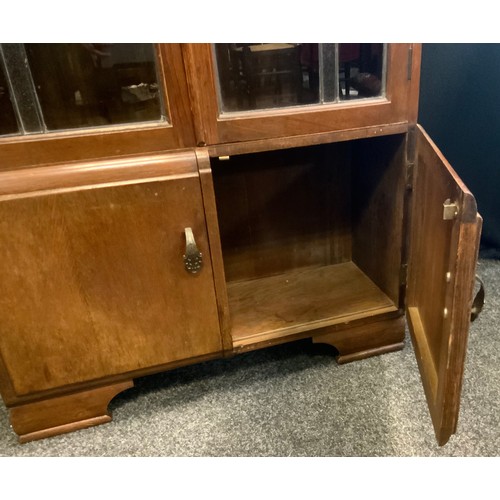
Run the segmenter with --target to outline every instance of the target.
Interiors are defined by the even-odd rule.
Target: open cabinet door
[[[437,439],[440,445],[444,445],[456,430],[475,277],[475,272],[482,222],[473,196],[423,129],[417,125],[416,136],[416,159],[412,208],[406,310],[409,327]]]

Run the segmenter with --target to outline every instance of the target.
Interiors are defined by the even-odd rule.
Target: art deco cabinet
[[[442,446],[456,430],[481,224],[474,198],[416,120],[421,46],[409,44],[115,44],[5,44],[1,45],[0,202],[0,387],[15,432],[25,442],[109,421],[108,402],[138,377],[187,364],[305,338],[335,346],[339,363],[402,349],[408,323],[437,439]]]

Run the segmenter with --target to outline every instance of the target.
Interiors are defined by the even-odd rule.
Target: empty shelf
[[[397,311],[395,304],[352,262],[348,262],[334,265],[296,270],[280,275],[245,281],[228,283],[229,304],[232,322],[231,333],[235,347],[247,345],[322,327],[380,314]]]

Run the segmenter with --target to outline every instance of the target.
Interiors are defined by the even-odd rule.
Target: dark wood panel
[[[203,146],[209,143],[218,142],[213,139],[217,137],[216,118],[218,115],[218,107],[216,99],[216,92],[214,75],[212,71],[212,53],[210,44],[199,43],[197,44],[183,44],[182,49],[186,70],[188,87],[191,100],[196,140],[197,145]]]
[[[381,125],[320,133],[308,134],[241,142],[220,144],[207,147],[211,157],[246,154],[274,150],[278,150],[323,144],[388,135],[404,133],[408,132],[408,124],[405,122]]]
[[[191,99],[189,93],[185,69],[181,44],[173,43],[157,44],[160,57],[162,83],[165,90],[171,123],[174,129],[174,136],[169,142],[164,144],[164,149],[172,149],[195,146],[196,142],[192,110]]]
[[[348,261],[351,257],[349,144],[340,143],[326,147],[305,148],[238,156],[226,161],[212,160],[223,252],[227,280],[231,281],[278,274],[287,270],[315,265],[325,265]]]
[[[371,104],[359,103],[346,105],[340,104],[325,105],[321,108],[314,111],[304,110],[294,110],[287,113],[254,113],[258,116],[243,116],[236,119],[220,119],[217,124],[218,136],[218,143],[233,142],[262,139],[268,137],[273,138],[314,133],[324,133],[349,129],[355,129],[364,127],[404,121],[406,117],[406,110],[394,114],[394,107],[392,102],[382,100]]]
[[[408,107],[408,124],[413,127],[417,122],[419,104],[420,82],[421,66],[422,44],[411,44],[412,49],[411,72],[411,82],[408,100],[409,98]]]
[[[398,135],[357,141],[353,145],[353,175],[352,179],[353,201],[353,260],[395,303],[399,302],[401,260],[403,249],[403,232],[404,202],[406,175],[406,145],[405,136]]]
[[[413,207],[407,299],[409,325],[430,410],[438,441],[442,446],[456,429],[471,307],[474,277],[482,221],[477,213],[476,203],[472,195],[422,128],[417,127],[417,160],[414,184]],[[456,206],[456,214],[444,217],[443,205],[447,200]]]

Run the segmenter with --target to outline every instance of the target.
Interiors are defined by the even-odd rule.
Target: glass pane
[[[155,53],[153,44],[24,44],[47,130],[56,130],[161,120],[165,115],[158,82]]]
[[[0,135],[12,134],[20,132],[17,122],[13,106],[11,100],[6,76],[2,66],[0,63]]]
[[[386,63],[385,44],[337,44],[333,43],[321,44],[262,43],[240,44],[214,44],[214,48],[218,77],[219,104],[221,113],[287,107],[311,104],[323,104],[339,102],[341,100],[380,97],[385,95],[385,79]]]
[[[276,108],[308,104],[319,103],[319,67],[318,44],[268,43],[259,43],[245,44],[238,43],[234,44],[215,44],[215,53],[219,78],[220,105],[223,112]]]
[[[349,44],[338,44],[339,76],[340,99],[353,99],[382,96],[384,91],[384,50],[384,44],[372,44],[368,43],[360,44]]]

